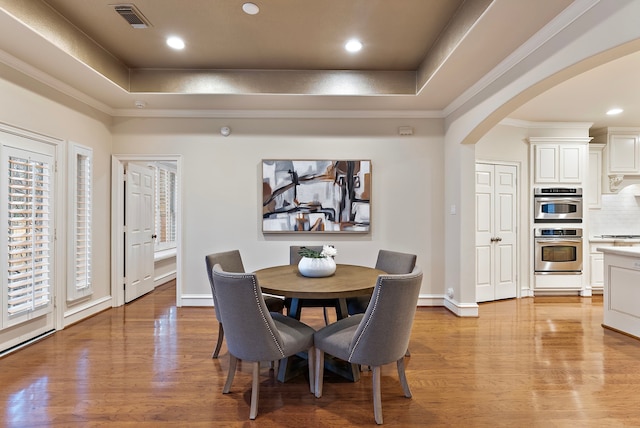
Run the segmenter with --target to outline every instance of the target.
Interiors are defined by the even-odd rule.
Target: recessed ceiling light
[[[615,115],[619,114],[623,112],[623,109],[619,108],[613,108],[609,110],[608,110],[606,114],[609,115]]]
[[[166,42],[169,47],[179,50],[184,49],[185,45],[184,41],[180,38],[175,36],[172,36],[167,38]]]
[[[357,52],[361,50],[363,46],[361,42],[360,41],[355,39],[350,39],[345,45],[345,49],[350,52]]]
[[[259,13],[259,8],[256,4],[249,2],[242,4],[242,8],[245,13],[251,15],[255,15]]]

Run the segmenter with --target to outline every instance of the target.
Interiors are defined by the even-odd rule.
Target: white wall
[[[60,328],[81,318],[111,306],[110,259],[110,159],[111,147],[110,118],[69,97],[63,96],[47,87],[1,64],[0,66],[0,122],[15,127],[63,140],[60,146],[58,161],[57,185],[65,189],[62,196],[66,199],[67,180],[66,161],[67,142],[72,141],[92,148],[94,157],[93,220],[93,294],[89,300],[66,303],[66,277],[64,271],[57,271],[56,297],[61,295],[64,318],[56,327]],[[56,253],[59,266],[66,267],[66,243],[64,230],[57,230]],[[56,200],[56,214],[66,219],[66,200]]]
[[[602,207],[599,209],[593,209],[589,210],[591,225],[590,231],[591,235],[614,234],[630,234],[636,235],[640,234],[640,183],[623,187],[618,193],[602,195]]]
[[[182,225],[183,271],[182,292],[184,305],[205,304],[211,300],[204,264],[204,256],[208,253],[240,248],[247,271],[288,262],[288,246],[294,244],[331,243],[338,248],[337,262],[374,266],[378,249],[382,248],[418,254],[418,263],[425,272],[421,293],[422,302],[427,304],[432,297],[441,305],[444,272],[443,197],[443,133],[441,120],[321,119],[238,119],[231,120],[201,119],[123,119],[114,119],[113,133],[115,154],[169,154],[182,156]],[[372,163],[372,229],[370,234],[262,234],[261,229],[261,159],[370,159]],[[397,133],[398,126],[413,126],[415,135],[399,137]],[[220,126],[231,126],[232,132],[229,137],[222,137],[219,132]]]

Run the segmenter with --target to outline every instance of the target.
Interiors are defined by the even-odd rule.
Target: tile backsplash
[[[613,234],[633,234],[640,235],[640,196],[636,196],[637,192],[636,186],[631,186],[621,189],[618,194],[602,194],[602,209],[593,209],[589,211],[590,235]]]

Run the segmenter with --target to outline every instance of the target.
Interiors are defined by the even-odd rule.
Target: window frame
[[[93,150],[89,147],[74,143],[70,143],[69,148],[68,169],[69,199],[69,217],[67,246],[68,250],[67,284],[66,297],[67,302],[71,302],[86,298],[93,294],[92,257],[93,235],[92,231],[93,217]],[[83,216],[81,228],[78,221],[79,215]],[[85,163],[84,169],[78,164],[82,159]],[[82,204],[84,200],[84,209]]]
[[[178,197],[177,166],[175,162],[159,162],[152,162],[150,165],[154,170],[155,178],[155,192],[154,223],[156,238],[154,244],[154,250],[157,260],[159,253],[175,253],[177,245],[177,205]],[[166,188],[162,188],[166,182],[170,183]],[[163,225],[163,213],[167,220]],[[163,209],[163,201],[168,201]],[[169,239],[163,240],[165,236]]]
[[[0,150],[2,163],[0,173],[8,179],[2,181],[3,186],[0,192],[2,201],[10,201],[12,197],[10,173],[11,158],[27,161],[24,165],[32,167],[25,169],[25,173],[31,173],[33,186],[24,193],[25,201],[23,205],[32,205],[34,215],[25,219],[26,223],[32,222],[32,227],[25,228],[24,241],[38,244],[25,249],[31,256],[31,265],[23,264],[27,269],[22,275],[28,275],[34,280],[30,283],[32,307],[11,313],[9,306],[11,304],[10,285],[11,258],[9,252],[1,258],[3,267],[2,278],[2,315],[1,328],[11,327],[52,312],[54,304],[55,283],[54,246],[55,227],[54,212],[55,168],[53,155],[15,147],[3,146]],[[9,249],[12,233],[6,228],[1,239],[3,247]],[[2,210],[0,218],[4,224],[11,224],[13,218],[9,210]],[[41,168],[45,173],[38,174],[34,172],[36,168]],[[33,229],[33,233],[25,233],[29,229]],[[28,293],[22,293],[28,301]],[[36,200],[40,200],[40,204],[36,207]],[[20,180],[19,174],[16,174],[16,180]],[[15,237],[20,240],[18,232]],[[29,181],[28,176],[23,179]],[[25,200],[32,199],[31,203]]]

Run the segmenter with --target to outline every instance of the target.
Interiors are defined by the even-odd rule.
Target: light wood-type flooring
[[[221,394],[229,361],[225,346],[218,360],[210,358],[218,330],[213,308],[175,308],[175,285],[170,283],[123,307],[111,309],[0,359],[0,426],[9,427],[128,427],[329,427],[374,426],[370,371],[363,372],[360,382],[350,383],[327,373],[323,397],[317,400],[309,391],[304,375],[284,384],[276,381],[267,363],[263,366],[258,418],[253,422],[248,420],[251,379],[250,364],[239,365],[230,395]],[[382,404],[385,426],[408,427],[640,427],[640,341],[602,328],[602,298],[548,297],[510,300],[481,304],[479,318],[458,318],[443,308],[418,308],[405,370],[414,398],[405,399],[393,364],[382,369]],[[302,320],[315,327],[324,325],[320,308],[303,309]]]

